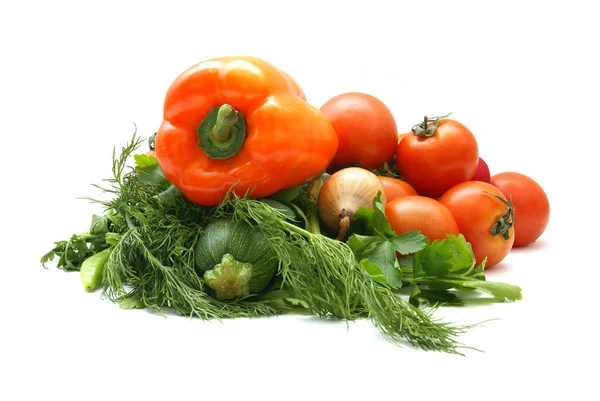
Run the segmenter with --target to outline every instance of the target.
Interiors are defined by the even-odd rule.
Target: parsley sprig
[[[384,213],[384,207],[379,193],[373,200],[372,209],[360,208],[355,215],[355,220],[351,227],[352,235],[348,238],[347,243],[354,253],[359,265],[371,275],[374,280],[393,289],[410,288],[409,302],[416,306],[421,303],[461,305],[474,298],[469,296],[475,290],[492,296],[485,301],[496,302],[521,300],[521,288],[515,285],[499,282],[487,281],[484,273],[485,261],[476,266],[476,261],[471,246],[462,235],[448,235],[445,239],[431,241],[417,230],[398,235],[392,229]]]

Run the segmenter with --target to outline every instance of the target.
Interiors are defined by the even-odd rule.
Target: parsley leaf
[[[373,200],[373,208],[360,208],[355,215],[355,219],[350,228],[351,234],[346,242],[354,254],[359,264],[376,282],[398,289],[408,285],[412,286],[409,300],[414,306],[424,302],[431,304],[463,305],[465,292],[480,291],[492,296],[491,300],[498,302],[508,300],[513,301],[521,299],[521,290],[518,286],[505,283],[487,281],[484,274],[485,260],[477,266],[471,245],[462,234],[450,235],[443,239],[431,241],[417,230],[398,235],[393,230],[385,215],[380,191]]]
[[[420,232],[415,230],[390,238],[390,242],[392,243],[394,247],[397,252],[403,255],[408,255],[419,251],[424,248],[428,245],[428,239],[422,234]]]
[[[156,158],[155,157],[142,154],[134,154],[136,178],[142,185],[157,185],[165,189],[166,189],[172,185],[166,178],[160,167]]]
[[[375,281],[383,284],[387,284],[388,280],[387,279],[380,268],[375,264],[366,259],[362,259],[359,263],[359,266],[365,270]]]
[[[393,237],[396,235],[392,229],[390,224],[385,215],[385,207],[381,199],[382,194],[379,190],[377,194],[373,200],[372,205],[374,213],[373,214],[373,227],[375,232],[380,236],[384,238],[388,238]]]
[[[402,288],[402,276],[397,260],[394,247],[390,241],[382,241],[370,252],[366,256],[367,261],[377,266],[382,272],[389,285],[395,288]]]

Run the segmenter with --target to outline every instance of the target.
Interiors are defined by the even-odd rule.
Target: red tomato
[[[488,183],[490,183],[490,171],[488,166],[486,162],[480,157],[476,171],[474,175],[471,179],[473,181],[480,181]]]
[[[411,133],[399,133],[398,136],[398,145],[402,139],[406,136],[410,134]]]
[[[389,202],[399,197],[407,196],[412,195],[418,195],[417,191],[408,183],[400,179],[390,177],[382,176],[378,176],[383,185],[387,200]]]
[[[413,127],[414,132],[403,138],[398,145],[396,156],[396,165],[400,175],[422,195],[437,198],[453,186],[471,179],[477,168],[479,157],[478,146],[475,138],[469,129],[459,122],[451,119],[441,119],[437,124],[429,119],[426,129],[424,123]]]
[[[514,225],[515,233],[514,247],[523,247],[533,242],[539,238],[545,230],[549,221],[550,213],[550,209],[549,200],[544,190],[536,181],[525,175],[515,172],[502,172],[491,177],[491,184],[500,190],[507,199],[512,199],[515,211]]]
[[[332,124],[339,140],[338,150],[331,164],[335,170],[349,165],[353,162],[358,162],[372,169],[380,167],[383,163],[392,161],[396,151],[398,140],[398,134],[395,120],[392,114],[385,104],[377,98],[368,94],[356,92],[349,92],[333,97],[322,106],[321,110]]]
[[[460,232],[471,245],[478,265],[487,257],[486,268],[494,266],[503,260],[511,249],[515,239],[513,223],[512,207],[508,206],[502,192],[490,184],[479,181],[468,181],[457,185],[450,189],[440,197],[439,201],[449,209],[456,221]]]
[[[414,230],[418,230],[432,241],[439,239],[445,239],[447,234],[459,235],[459,230],[456,221],[449,210],[442,204],[434,199],[422,196],[411,195],[397,198],[391,202],[388,202],[385,208],[385,213],[393,230],[399,235]]]

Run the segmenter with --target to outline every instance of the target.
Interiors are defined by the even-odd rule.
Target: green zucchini
[[[263,290],[271,281],[278,268],[278,259],[269,242],[258,229],[243,221],[234,221],[230,218],[222,217],[207,225],[199,237],[195,249],[195,259],[197,273],[202,276],[207,286],[214,290],[216,298],[224,300],[256,294]]]

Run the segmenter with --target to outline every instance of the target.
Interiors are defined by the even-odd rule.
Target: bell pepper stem
[[[238,118],[234,109],[229,105],[225,104],[219,108],[217,113],[216,122],[212,130],[213,139],[217,142],[226,142],[231,136],[231,131],[234,125]]]
[[[246,136],[245,122],[243,116],[227,103],[223,105],[213,108],[205,117],[201,123],[197,128],[198,137],[199,141],[198,145],[210,159],[226,159],[235,156],[243,146]]]

